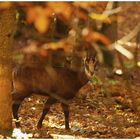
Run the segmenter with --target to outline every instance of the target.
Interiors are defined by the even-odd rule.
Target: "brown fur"
[[[46,103],[45,104],[42,114],[38,123],[38,128],[41,128],[42,124],[42,120],[43,121],[45,116],[49,110],[50,106],[55,103],[58,99],[51,95],[56,95],[61,98],[59,99],[64,99],[68,100],[73,98],[82,86],[83,86],[88,82],[89,74],[89,70],[93,70],[91,72],[93,73],[94,68],[93,69],[88,69],[88,76],[87,76],[85,72],[79,71],[76,72],[70,69],[61,67],[51,67],[49,66],[45,67],[38,65],[33,64],[35,65],[23,64],[25,65],[20,65],[13,70],[13,76],[12,74],[13,80],[13,90],[12,94],[13,100],[13,115],[15,119],[18,119],[18,109],[21,103],[24,99],[32,94],[37,94],[44,95],[49,97]],[[68,104],[66,104],[60,100],[64,113],[65,117],[65,128],[69,130],[69,113]],[[95,62],[91,63],[93,61],[89,61],[90,63],[89,63],[92,67],[95,67]],[[20,122],[16,122],[16,126],[18,127]],[[85,63],[85,68],[87,67],[88,68],[88,63]]]
[[[21,92],[30,94],[39,92],[38,94],[43,93],[41,94],[47,95],[47,93],[55,93],[60,96],[68,98],[72,98],[79,89],[84,85],[85,85],[88,80],[84,72],[75,72],[69,69],[67,69],[59,67],[55,68],[49,67],[42,67],[25,65],[21,65],[17,67],[16,67],[13,72],[13,82],[14,90],[21,93]],[[43,92],[46,91],[46,93]]]

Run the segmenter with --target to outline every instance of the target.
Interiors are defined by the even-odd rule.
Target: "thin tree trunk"
[[[1,10],[0,8],[0,133],[4,135],[9,135],[12,131],[12,104],[11,91],[12,85],[11,80],[12,58],[12,53],[11,49],[12,37],[16,24],[16,17],[15,10],[13,9],[5,9]]]

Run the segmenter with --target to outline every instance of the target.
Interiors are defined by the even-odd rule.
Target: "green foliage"
[[[94,75],[91,80],[91,81],[94,85],[98,85],[102,84],[102,82],[99,78],[99,77]]]
[[[135,67],[135,63],[130,62],[126,62],[125,60],[124,65],[127,69],[130,69]]]
[[[115,85],[119,83],[119,81],[117,80],[108,80],[108,83],[112,85]]]
[[[24,58],[24,54],[17,54],[13,56],[14,61],[18,62],[18,63],[22,62]]]

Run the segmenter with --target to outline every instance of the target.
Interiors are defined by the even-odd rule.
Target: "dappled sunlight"
[[[64,117],[63,113],[61,111],[58,115],[58,112],[56,115],[54,114],[51,115],[50,113],[49,116],[45,117],[47,118],[45,119],[43,125],[44,123],[44,126],[50,127],[54,128],[52,127],[56,128],[65,129],[65,125],[63,124],[65,124]],[[82,125],[83,124],[79,124],[81,123],[77,120],[79,119],[76,119],[70,122],[70,126],[72,127],[71,130],[76,131],[74,130],[79,130]]]
[[[50,139],[76,139],[103,138],[136,138],[140,136],[140,45],[140,2],[115,2],[111,1],[105,2],[77,2],[73,1],[69,2],[45,2],[7,2],[0,2],[0,138],[9,138],[22,139],[39,138]]]
[[[140,67],[140,61],[138,61],[137,64],[138,67]]]
[[[18,139],[28,139],[33,137],[33,134],[30,133],[30,134],[25,133],[20,130],[22,129],[14,128],[12,135],[13,138]]]
[[[67,135],[55,134],[51,134],[51,136],[55,139],[76,139],[74,138],[79,139],[79,138],[82,139],[89,139],[87,138],[83,138],[79,136],[78,138],[78,136],[76,137],[77,136]]]
[[[111,79],[107,81],[110,86],[109,93],[110,98],[107,98],[105,94],[100,92],[101,89],[97,85],[92,88],[89,87],[89,85],[85,86],[83,94],[81,89],[82,96],[79,92],[79,96],[74,99],[71,104],[70,109],[70,130],[65,130],[65,126],[64,117],[60,104],[53,105],[43,121],[43,125],[40,131],[36,129],[36,125],[39,117],[42,111],[44,97],[41,97],[37,95],[33,96],[29,99],[27,98],[24,102],[23,106],[21,109],[22,114],[20,113],[23,132],[25,128],[27,132],[33,132],[33,137],[37,138],[44,137],[42,138],[50,137],[62,139],[67,138],[73,139],[74,138],[84,138],[95,137],[99,138],[111,137],[113,132],[114,137],[117,137],[117,135],[121,135],[119,129],[123,129],[122,130],[121,134],[127,130],[127,135],[133,129],[122,128],[123,125],[130,125],[138,121],[138,117],[132,112],[130,107],[125,105],[126,100],[125,102],[126,90],[122,84],[123,82],[112,80]],[[112,99],[116,101],[111,105]],[[121,90],[121,93],[116,91]],[[138,129],[137,132],[138,134]]]

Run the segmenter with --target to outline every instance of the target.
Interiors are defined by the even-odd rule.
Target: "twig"
[[[132,53],[123,47],[121,44],[123,44],[129,41],[137,35],[140,30],[140,22],[129,34],[125,36],[113,43],[108,47],[111,49],[115,49],[116,50],[125,56],[129,59],[133,59],[133,57],[134,57]]]
[[[133,59],[134,58],[133,53],[132,53],[123,47],[121,47],[123,46],[117,43],[114,45],[115,50],[116,50],[125,56],[129,59]]]
[[[140,30],[140,22],[129,34],[123,37],[117,41],[118,43],[127,42],[134,38],[138,33]]]
[[[108,2],[108,3],[103,13],[104,14],[108,17],[109,16],[117,13],[121,11],[123,9],[120,7],[116,7],[118,8],[113,9],[114,2],[112,1]]]

